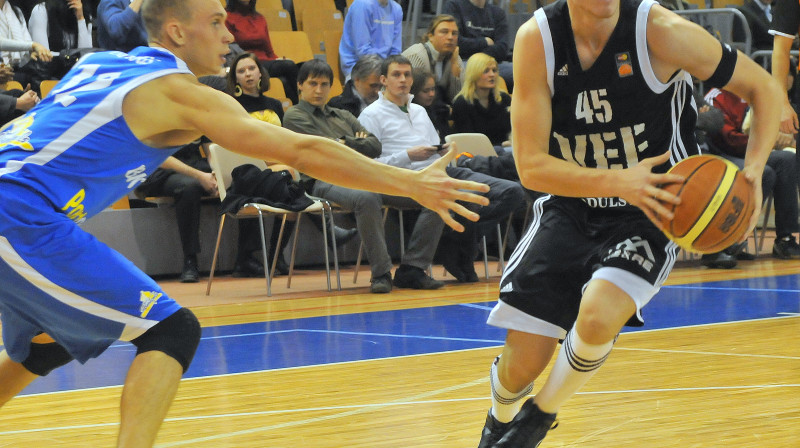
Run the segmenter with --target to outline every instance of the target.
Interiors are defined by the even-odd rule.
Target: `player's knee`
[[[151,328],[142,335],[131,341],[137,348],[137,355],[149,351],[160,351],[173,358],[180,363],[185,374],[193,358],[200,340],[201,332],[200,325],[194,314],[186,308],[181,309]]]
[[[64,347],[55,342],[50,343],[32,343],[28,357],[21,363],[28,371],[39,376],[45,376],[55,369],[66,364],[73,359]]]

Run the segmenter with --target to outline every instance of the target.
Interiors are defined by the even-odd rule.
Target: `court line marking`
[[[800,290],[796,289],[784,289],[762,288],[752,288],[730,287],[719,287],[697,286],[675,285],[668,286],[662,286],[662,289],[678,289],[701,290],[711,290],[730,291],[753,292],[766,292],[789,293],[800,293]]]
[[[381,403],[356,404],[350,405],[314,407],[298,409],[286,409],[233,413],[167,418],[164,422],[174,422],[257,416],[263,416],[312,412],[345,410],[347,411],[331,415],[266,426],[189,440],[179,441],[156,445],[161,448],[214,440],[231,436],[242,435],[345,417],[388,407],[439,404],[474,401],[489,401],[488,396],[432,400],[423,400],[425,398],[487,383],[489,378],[481,378],[469,382],[446,387],[404,398]],[[578,392],[574,395],[599,395],[647,393],[692,392],[738,390],[760,390],[767,389],[800,388],[800,384],[768,384],[764,385],[718,386],[701,387],[632,389]],[[6,435],[107,427],[120,425],[115,422],[18,430],[0,432],[0,435]]]
[[[495,348],[502,348],[503,341],[497,341],[499,346],[478,347],[437,352],[405,355],[382,358],[364,359],[329,363],[287,367],[282,368],[219,374],[184,378],[180,381],[191,381],[262,373],[330,366],[335,366],[368,362],[389,359],[400,359],[411,357],[439,355]],[[798,317],[794,315],[770,317],[739,321],[722,322],[675,327],[641,330],[623,333],[623,335],[631,335],[678,329],[701,327],[708,327],[740,323],[756,322],[779,319],[790,319]],[[20,395],[19,398],[43,396],[58,394],[109,389],[114,388],[121,388],[122,385],[112,385],[77,389],[73,389]],[[770,357],[770,355],[731,354],[717,353],[719,355],[725,355]],[[657,350],[655,349],[639,349],[620,347],[615,347],[616,350]],[[700,354],[714,355],[714,352],[696,352]],[[779,359],[796,359],[791,357],[775,356]]]

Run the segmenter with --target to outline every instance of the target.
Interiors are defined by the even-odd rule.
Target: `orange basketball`
[[[698,155],[682,160],[668,171],[685,177],[685,183],[668,184],[664,189],[680,197],[681,202],[678,206],[670,205],[675,217],[671,220],[662,219],[665,234],[685,250],[698,253],[716,253],[739,241],[747,230],[749,220],[755,206],[751,186],[733,163],[723,158],[709,155]]]

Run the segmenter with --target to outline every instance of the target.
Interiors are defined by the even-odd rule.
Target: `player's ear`
[[[177,20],[171,20],[164,24],[164,33],[167,38],[172,41],[176,44],[181,45],[186,45],[186,34],[183,28],[181,23]]]

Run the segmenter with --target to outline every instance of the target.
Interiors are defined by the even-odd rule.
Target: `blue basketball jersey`
[[[0,129],[0,192],[4,183],[13,183],[41,196],[75,222],[80,223],[100,212],[140,183],[178,148],[153,148],[142,143],[133,134],[122,115],[123,98],[133,89],[151,80],[170,74],[192,74],[185,63],[165,49],[140,47],[129,52],[100,52],[87,55],[69,72],[37,106]]]

